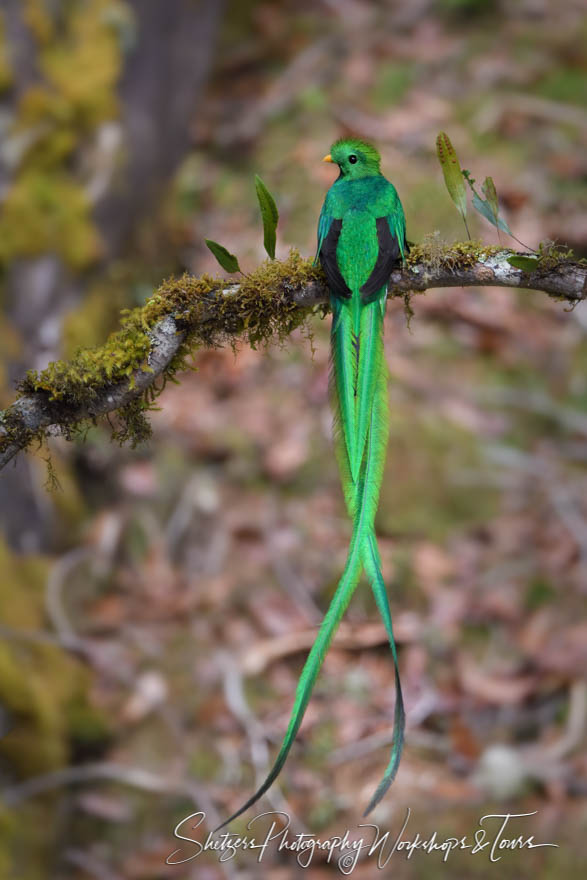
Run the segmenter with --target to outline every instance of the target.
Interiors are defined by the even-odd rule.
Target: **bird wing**
[[[352,293],[339,268],[337,257],[337,247],[342,228],[342,219],[337,219],[333,216],[332,207],[332,199],[329,191],[323,205],[319,219],[318,228],[318,243],[316,259],[319,259],[326,276],[331,294],[338,298],[351,299]]]
[[[379,297],[381,289],[386,285],[393,270],[404,257],[407,249],[405,235],[405,219],[402,206],[396,191],[391,183],[384,181],[387,185],[374,205],[378,246],[378,255],[374,266],[368,279],[360,288],[363,302],[368,303]]]
[[[398,238],[392,233],[388,217],[378,217],[376,221],[378,244],[378,254],[375,264],[367,281],[361,286],[360,291],[363,303],[368,303],[379,297],[381,289],[385,287],[393,270],[402,256],[402,251]]]

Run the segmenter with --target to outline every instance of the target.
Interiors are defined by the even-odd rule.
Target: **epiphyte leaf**
[[[222,268],[229,273],[233,273],[240,272],[241,270],[236,256],[228,251],[225,247],[214,241],[209,239],[205,239],[206,245],[215,257]]]
[[[279,217],[278,210],[274,199],[262,180],[258,175],[255,175],[255,186],[263,223],[264,237],[264,246],[267,253],[271,259],[275,259],[276,235],[276,229]]]

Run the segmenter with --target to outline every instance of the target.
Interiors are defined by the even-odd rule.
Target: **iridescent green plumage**
[[[277,759],[262,786],[227,822],[248,809],[265,793],[281,771],[298,730],[327,649],[364,569],[386,628],[394,662],[396,693],[394,745],[388,767],[366,811],[370,811],[381,799],[396,775],[402,751],[405,719],[391,616],[374,529],[388,437],[387,369],[383,349],[383,329],[387,284],[394,266],[403,259],[405,248],[405,219],[395,188],[380,174],[378,151],[372,146],[356,139],[337,140],[326,159],[339,165],[340,175],[328,192],[320,216],[318,228],[318,254],[329,283],[333,316],[331,334],[332,367],[331,386],[336,451],[346,505],[354,525],[346,565],[298,682],[291,719]]]

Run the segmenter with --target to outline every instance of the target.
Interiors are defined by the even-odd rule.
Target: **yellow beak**
[[[323,159],[322,161],[327,162],[333,163],[334,161],[329,153]]]

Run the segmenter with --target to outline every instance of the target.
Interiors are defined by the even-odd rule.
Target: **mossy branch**
[[[121,326],[100,348],[79,351],[70,362],[54,362],[40,373],[30,371],[20,383],[17,401],[0,413],[0,469],[20,451],[56,432],[71,438],[86,424],[110,413],[117,413],[118,425],[113,431],[115,439],[136,443],[148,436],[149,427],[145,414],[162,390],[166,380],[188,366],[187,359],[197,348],[233,344],[240,338],[254,347],[273,338],[284,339],[316,309],[327,310],[328,293],[321,270],[293,250],[285,262],[268,261],[237,284],[206,276],[199,278],[187,275],[164,282],[144,306],[123,314]],[[393,273],[390,284],[390,297],[437,287],[468,286],[502,286],[532,289],[575,304],[587,297],[587,265],[570,260],[555,249],[543,250],[535,272],[525,272],[508,264],[512,251],[470,242],[446,246],[432,240],[425,244],[413,246],[405,266]]]

